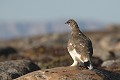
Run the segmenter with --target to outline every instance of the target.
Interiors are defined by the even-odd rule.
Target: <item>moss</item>
[[[68,65],[72,64],[72,58],[71,60],[70,56],[66,55],[64,56],[62,56],[58,58],[55,58],[51,61],[47,63],[43,63],[39,66],[42,68],[51,68],[65,66],[70,66]]]

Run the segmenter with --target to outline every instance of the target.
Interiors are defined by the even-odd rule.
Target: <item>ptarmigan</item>
[[[76,21],[72,19],[70,19],[64,24],[68,24],[70,26],[72,30],[70,38],[68,42],[68,47],[67,45],[68,52],[69,52],[71,56],[74,61],[72,65],[70,66],[74,66],[83,65],[91,70],[92,68],[93,70],[92,61],[91,63],[91,58],[93,53],[93,49],[91,40],[83,34],[80,30]]]

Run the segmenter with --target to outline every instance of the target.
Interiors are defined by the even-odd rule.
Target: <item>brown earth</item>
[[[56,67],[58,68],[49,69],[41,70],[30,73],[20,77],[16,79],[13,80],[119,80],[120,78],[120,74],[116,74],[112,72],[106,70],[102,70],[104,71],[98,69],[94,70],[89,70],[82,67]]]

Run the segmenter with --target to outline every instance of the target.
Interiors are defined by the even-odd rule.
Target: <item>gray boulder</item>
[[[10,61],[0,62],[0,80],[11,80],[21,76],[27,73],[41,69],[39,67],[31,61],[29,60],[12,60],[14,61]]]

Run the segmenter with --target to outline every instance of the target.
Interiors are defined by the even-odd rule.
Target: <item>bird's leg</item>
[[[93,58],[89,56],[89,67],[88,65],[89,70],[92,70],[94,68],[92,62],[91,58]]]
[[[90,70],[94,69],[93,68],[93,67],[90,57],[89,60],[90,61],[84,62],[84,66],[88,68]]]
[[[88,66],[89,70],[92,70],[93,68],[92,64],[91,64]]]
[[[74,60],[73,64],[70,66],[77,66],[78,62]]]
[[[93,65],[90,57],[89,59],[90,63],[88,67],[91,71],[93,69]]]

